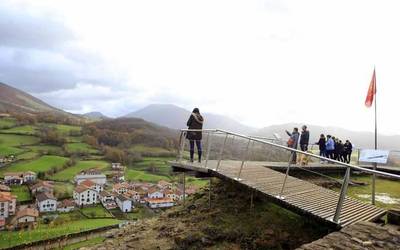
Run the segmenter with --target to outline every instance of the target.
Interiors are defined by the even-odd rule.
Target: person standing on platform
[[[314,144],[320,145],[319,146],[319,155],[323,157],[327,157],[326,152],[326,139],[324,134],[321,134],[320,137],[319,141]],[[322,164],[325,161],[321,161]]]
[[[326,157],[332,159],[333,159],[333,155],[335,148],[333,139],[332,139],[331,135],[327,135],[326,150]]]
[[[304,125],[303,124],[302,129],[300,140],[300,147],[301,151],[307,152],[306,151],[308,150],[309,138],[309,130],[308,132],[307,127],[308,126]]]
[[[290,132],[286,130],[286,132],[290,138],[289,139],[287,143],[287,146],[294,149],[297,149],[299,138],[300,134],[299,136],[298,128],[296,126],[293,130],[293,131],[291,134]],[[291,152],[291,164],[296,164],[297,158],[296,152]]]
[[[187,139],[189,140],[190,144],[190,161],[193,162],[194,160],[194,151],[195,143],[198,151],[198,160],[199,164],[201,162],[202,152],[201,139],[202,141],[202,131],[188,131],[187,134]],[[194,108],[187,122],[188,129],[198,130],[202,130],[203,126],[204,119],[200,113],[199,109],[198,108]]]
[[[352,146],[353,147],[351,142],[348,140],[347,139],[344,145],[345,159],[346,164],[351,162]]]

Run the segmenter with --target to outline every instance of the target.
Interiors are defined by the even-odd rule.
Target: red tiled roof
[[[8,202],[6,201],[10,202],[15,199],[16,199],[16,196],[13,195],[9,192],[0,192],[0,201],[3,202]]]
[[[174,201],[170,198],[146,198],[145,200],[150,203],[154,203],[156,204],[169,202],[173,202]]]
[[[22,210],[20,210],[18,211],[15,217],[16,219],[26,216],[38,217],[39,215],[39,213],[37,209],[31,208],[26,208]]]
[[[84,185],[88,187],[92,187],[96,185],[96,183],[88,179],[85,180],[80,183],[80,185]]]

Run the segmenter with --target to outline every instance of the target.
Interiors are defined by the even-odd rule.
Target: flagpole
[[[375,101],[374,105],[375,111],[375,150],[377,150],[377,90],[377,86],[375,66],[374,67],[375,87],[375,91],[374,89],[375,95]],[[376,177],[375,172],[372,177],[372,205],[375,205],[375,185]],[[377,162],[373,163],[373,169],[376,170],[377,168]]]

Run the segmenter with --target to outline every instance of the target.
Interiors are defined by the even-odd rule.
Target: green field
[[[36,127],[31,125],[27,125],[23,126],[15,127],[8,129],[4,129],[0,131],[1,133],[14,134],[32,135],[35,135],[37,132]]]
[[[71,131],[76,132],[81,132],[81,128],[80,126],[76,126],[60,124],[51,124],[50,126],[54,128],[59,132],[63,134],[69,134]]]
[[[71,198],[73,194],[74,185],[72,183],[60,182],[55,182],[54,185],[54,196],[59,199]]]
[[[13,154],[15,155],[24,152],[24,150],[17,147],[24,145],[30,145],[35,144],[39,142],[39,138],[32,136],[25,135],[3,134],[0,133],[0,156],[5,156]]]
[[[131,169],[145,171],[150,174],[168,176],[170,176],[171,172],[171,168],[167,161],[171,160],[174,158],[154,157],[144,157],[142,161],[135,163],[131,168]]]
[[[130,148],[129,150],[132,152],[137,152],[144,156],[153,157],[168,157],[175,156],[176,152],[168,150],[164,148],[158,147],[151,147],[139,144],[140,145],[135,145]]]
[[[1,118],[0,121],[0,129],[9,128],[10,128],[16,125],[16,120],[13,118]]]
[[[0,232],[0,248],[5,248],[22,244],[35,241],[48,239],[69,234],[88,230],[101,227],[113,225],[120,223],[120,221],[115,219],[79,219],[81,220],[65,222],[60,225],[53,225],[39,224],[38,228],[34,230],[24,231],[4,231]]]
[[[65,181],[72,180],[74,176],[80,172],[80,171],[89,169],[94,168],[101,169],[105,169],[110,165],[108,162],[104,161],[97,160],[95,161],[78,161],[76,165],[73,166],[63,170],[50,177],[50,179],[58,181]]]
[[[72,153],[77,153],[82,152],[92,154],[98,154],[99,152],[99,151],[93,148],[89,145],[85,143],[67,143],[69,144],[65,144],[65,148],[67,152]]]
[[[23,153],[16,156],[17,160],[30,160],[35,158],[39,156],[40,155],[36,152],[25,152],[27,153]]]
[[[79,210],[82,212],[82,213],[90,218],[102,217],[106,217],[111,218],[113,217],[107,210],[100,205],[96,205],[98,206],[88,207],[86,207]]]
[[[154,182],[159,182],[157,181],[163,180],[170,181],[170,178],[166,176],[165,176],[150,174],[140,170],[127,169],[125,173],[125,178],[126,180],[135,181]]]
[[[27,201],[32,200],[32,198],[29,191],[28,187],[25,185],[14,185],[16,186],[11,186],[11,192],[12,194],[17,196],[17,201],[21,202],[22,201]]]
[[[68,159],[68,158],[57,156],[50,156],[46,155],[34,160],[25,162],[19,162],[15,164],[10,165],[4,168],[0,169],[0,174],[1,176],[6,172],[32,171],[37,173],[40,172],[44,172],[49,170],[53,167],[60,167],[69,160]]]

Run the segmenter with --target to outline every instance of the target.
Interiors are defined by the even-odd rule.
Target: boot
[[[202,151],[198,151],[198,162],[201,163]]]
[[[195,161],[193,159],[194,155],[194,151],[191,150],[190,153],[190,162],[191,162]]]

